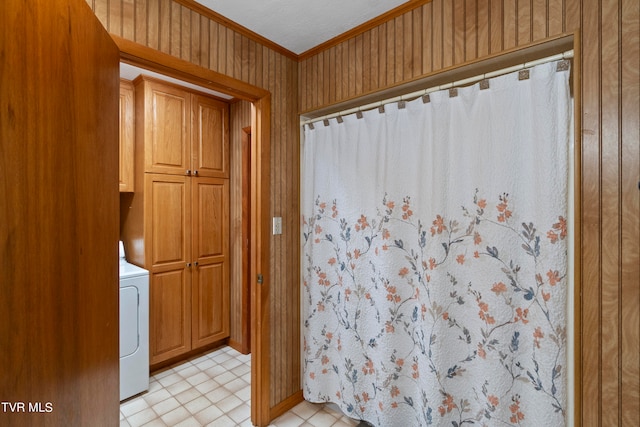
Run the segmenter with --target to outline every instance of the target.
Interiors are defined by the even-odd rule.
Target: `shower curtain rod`
[[[438,91],[468,85],[486,79],[533,67],[541,64],[559,60],[573,58],[574,54],[573,48],[562,53],[498,70],[460,80],[398,96],[357,107],[306,120],[299,122],[301,126],[343,116],[350,114],[373,109],[388,104],[401,101],[407,101]]]

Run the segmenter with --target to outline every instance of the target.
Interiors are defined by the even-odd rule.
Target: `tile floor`
[[[122,403],[120,407],[120,427],[157,426],[217,426],[222,427],[243,426],[251,426],[250,415],[250,355],[243,355],[230,347],[224,347],[163,371],[151,377],[149,391]],[[315,427],[355,427],[358,423],[328,405],[303,402],[274,421],[272,427],[292,427],[296,426]]]

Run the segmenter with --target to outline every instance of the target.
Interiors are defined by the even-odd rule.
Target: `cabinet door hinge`
[[[263,282],[263,276],[262,274],[258,274],[257,277],[257,282],[258,284],[262,284]]]

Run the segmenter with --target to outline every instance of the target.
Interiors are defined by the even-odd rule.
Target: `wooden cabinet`
[[[145,172],[197,176],[229,178],[228,123],[228,104],[152,78],[141,76],[134,81],[138,98],[136,110],[137,121],[144,129],[139,134],[142,139]]]
[[[134,87],[132,82],[124,79],[120,81],[119,116],[119,192],[134,192],[134,151],[135,133],[134,128],[135,124],[134,103]]]
[[[229,180],[220,178],[199,177],[192,179],[192,204],[191,208],[192,228],[191,253],[194,264],[192,271],[192,340],[194,348],[212,343],[229,336],[229,291]]]
[[[180,176],[164,174],[145,174],[145,196],[146,214],[150,220],[145,223],[145,236],[146,258],[150,260],[151,285],[150,312],[150,355],[152,364],[167,360],[196,348],[224,339],[229,336],[229,192],[228,179]]]
[[[192,169],[197,176],[203,176],[223,178],[229,178],[229,164],[228,125],[229,121],[228,112],[228,104],[211,98],[193,94],[192,99]]]
[[[124,222],[123,236],[130,260],[150,270],[150,362],[152,367],[212,343],[228,338],[230,329],[229,218],[230,203],[229,172],[228,104],[177,86],[145,77],[139,77],[134,81],[135,91],[136,139],[136,190]]]

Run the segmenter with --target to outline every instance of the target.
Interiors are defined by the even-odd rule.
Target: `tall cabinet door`
[[[145,223],[145,235],[149,236],[146,246],[147,258],[151,263],[150,292],[150,356],[152,365],[182,354],[191,349],[191,256],[190,223],[191,219],[190,186],[190,178],[184,176],[155,174],[145,174],[145,198],[146,210],[151,219]]]
[[[145,172],[185,175],[191,168],[190,154],[191,150],[190,121],[191,113],[190,108],[191,94],[173,86],[157,82],[147,78],[135,80],[136,87],[142,86],[143,100],[135,99],[138,105],[143,102],[144,108],[137,108],[137,122],[145,124],[142,132],[144,148],[144,168]]]
[[[225,178],[192,178],[193,219],[192,224],[193,235],[192,252],[194,263],[192,282],[192,338],[194,348],[229,337],[229,183]]]
[[[199,176],[229,178],[229,125],[228,104],[214,99],[193,94],[192,99],[192,163],[195,175]]]

